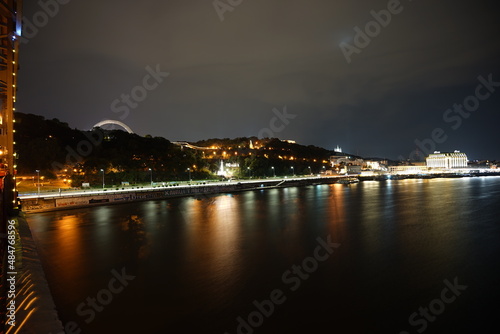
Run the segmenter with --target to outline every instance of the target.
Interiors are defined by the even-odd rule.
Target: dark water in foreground
[[[28,217],[61,318],[66,323],[73,321],[86,333],[395,333],[493,333],[499,328],[497,319],[500,313],[500,177],[366,182],[355,185],[325,185],[224,194],[200,199],[185,198],[37,214]],[[326,243],[329,236],[332,242],[341,244],[329,254],[318,238]],[[122,271],[136,278],[112,279]],[[250,323],[238,329],[238,316]],[[259,312],[254,300],[265,308]],[[272,296],[278,305],[267,302]],[[455,293],[447,286],[456,284]],[[97,298],[95,306],[90,298]]]

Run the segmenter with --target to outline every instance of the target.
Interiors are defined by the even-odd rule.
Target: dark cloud
[[[19,110],[62,119],[79,128],[87,128],[103,119],[117,119],[119,115],[111,110],[111,102],[141,83],[148,67],[159,66],[171,75],[123,120],[138,133],[164,136],[172,140],[195,140],[214,137],[256,136],[262,128],[269,126],[273,108],[281,109],[286,105],[290,113],[298,115],[277,137],[330,148],[338,144],[351,151],[366,155],[396,157],[409,154],[415,147],[414,140],[426,138],[435,127],[450,127],[441,120],[445,110],[474,92],[478,76],[491,74],[500,82],[500,45],[495,41],[500,30],[493,1],[401,1],[402,13],[393,16],[390,23],[348,64],[339,47],[340,42],[353,43],[355,25],[362,28],[373,18],[369,11],[387,9],[387,1],[273,0],[245,0],[231,12],[226,12],[221,23],[211,1],[109,0],[104,2],[92,0],[84,1],[74,0],[60,8],[58,13],[22,49],[19,98]],[[449,130],[449,137],[441,149],[467,149],[471,157],[500,158],[497,136],[491,126],[499,121],[500,91],[494,94],[458,130]],[[25,2],[25,16],[29,20],[41,9],[36,2]]]

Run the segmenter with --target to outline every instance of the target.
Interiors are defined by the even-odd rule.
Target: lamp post
[[[191,182],[191,172],[190,168],[187,168],[187,170],[189,174],[189,182]]]
[[[292,172],[293,177],[295,177],[294,168],[295,167],[291,166]]]
[[[100,169],[100,170],[102,173],[102,186],[103,190],[105,186],[105,181],[104,176],[105,178],[104,174],[105,176],[104,171],[104,169]]]
[[[250,167],[247,167],[247,173],[250,178],[251,176],[251,172]]]
[[[310,175],[312,175],[312,171],[310,166],[308,166],[310,173]]]
[[[153,186],[152,171],[152,169],[151,168],[147,169],[150,171],[150,180],[151,188]]]
[[[275,170],[274,166],[271,167],[273,171],[273,176],[276,177]]]
[[[37,176],[37,195],[39,198],[40,194],[40,170],[36,170]]]

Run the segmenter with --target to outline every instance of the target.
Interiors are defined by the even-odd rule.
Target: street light
[[[275,170],[274,166],[271,167],[273,171],[273,176],[276,177]]]
[[[251,176],[251,174],[250,167],[247,167],[247,171],[249,171],[247,173],[250,178]]]
[[[40,195],[40,170],[36,170],[38,182],[37,183],[37,190],[38,188],[37,192],[38,198]]]
[[[151,183],[150,181],[151,186],[153,186],[152,171],[152,170],[153,169],[149,168],[150,174],[150,179]]]
[[[189,182],[191,182],[191,172],[190,168],[187,168],[187,169],[189,173]]]
[[[312,171],[310,166],[308,166],[310,173],[310,175],[312,175]]]
[[[295,177],[294,168],[295,167],[291,166],[293,177]]]
[[[100,170],[102,173],[102,186],[103,190],[105,186],[104,174],[105,176],[104,171],[104,169],[100,169]]]

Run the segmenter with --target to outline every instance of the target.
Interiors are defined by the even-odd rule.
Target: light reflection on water
[[[471,301],[491,302],[486,296],[499,291],[492,287],[500,270],[490,267],[499,253],[500,178],[487,178],[415,180],[358,183],[348,186],[339,184],[262,190],[197,198],[181,198],[30,215],[29,222],[40,249],[48,279],[63,321],[76,320],[86,333],[104,333],[111,326],[120,333],[163,332],[167,329],[188,333],[198,332],[213,333],[235,332],[237,317],[248,315],[255,299],[263,300],[275,288],[286,289],[281,279],[283,272],[310,255],[317,243],[316,238],[330,236],[342,246],[302,286],[265,324],[258,333],[293,333],[322,327],[334,320],[338,329],[349,328],[349,333],[397,332],[408,327],[407,316],[439,294],[443,280],[458,277],[471,285],[470,300],[446,315],[434,328],[465,327],[453,315],[480,317],[477,305]],[[107,285],[111,270],[124,267],[138,277],[89,326],[74,312],[78,304]],[[335,300],[326,308],[317,300]]]

